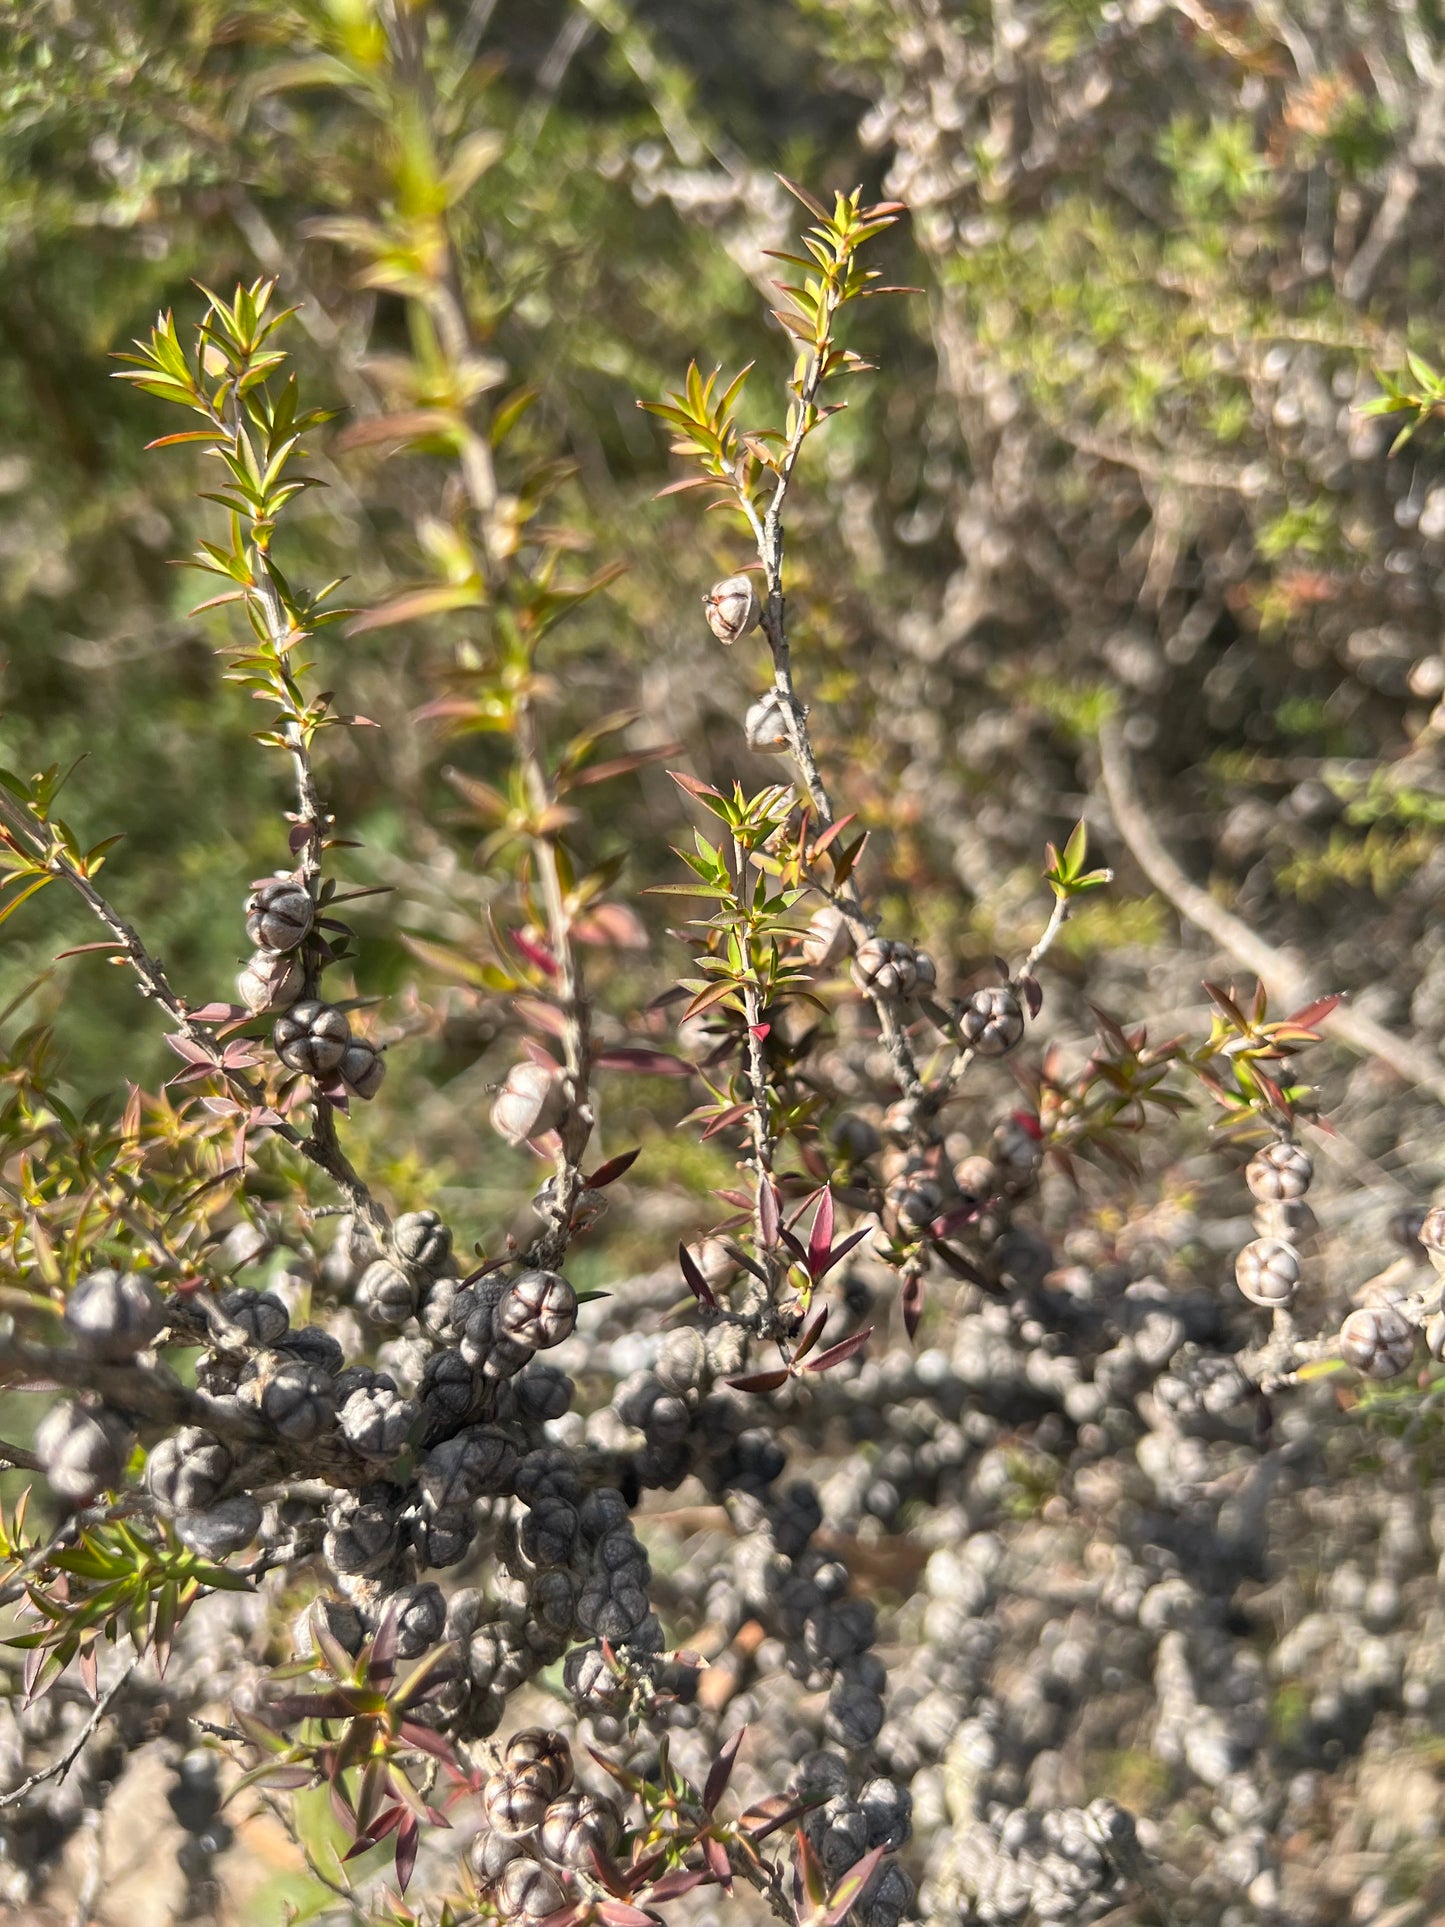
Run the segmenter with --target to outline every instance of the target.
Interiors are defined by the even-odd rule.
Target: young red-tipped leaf
[[[820,1337],[828,1316],[828,1306],[819,1304],[809,1315],[799,1334],[790,1363],[796,1367],[811,1351]]]

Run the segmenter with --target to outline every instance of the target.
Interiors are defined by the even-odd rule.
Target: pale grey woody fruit
[[[996,1058],[1005,1055],[1017,1046],[1024,1033],[1024,1014],[1016,993],[1007,984],[980,988],[958,1007],[959,1030],[966,1043],[983,1057]]]
[[[566,1114],[566,1090],[560,1072],[529,1060],[513,1065],[499,1090],[491,1111],[491,1123],[502,1137],[515,1145],[558,1128]]]
[[[761,617],[761,605],[750,576],[739,573],[716,583],[704,598],[704,613],[708,626],[715,637],[725,644],[731,645],[755,629]]]
[[[113,1362],[123,1361],[146,1349],[165,1323],[165,1304],[152,1281],[140,1274],[104,1267],[83,1277],[72,1290],[64,1309],[64,1323],[78,1350],[88,1357]]]
[[[287,1067],[314,1077],[327,1077],[339,1069],[351,1040],[349,1024],[343,1012],[317,999],[303,999],[277,1019],[273,1032],[273,1041],[278,1055]]]
[[[1408,1369],[1414,1354],[1416,1327],[1390,1303],[1363,1306],[1350,1313],[1343,1322],[1339,1337],[1339,1353],[1346,1363],[1365,1375],[1380,1379],[1394,1377]]]
[[[1307,1151],[1299,1145],[1281,1139],[1263,1147],[1249,1162],[1245,1175],[1249,1190],[1256,1199],[1267,1203],[1293,1201],[1303,1198],[1310,1186],[1313,1175],[1313,1164]]]
[[[290,1007],[299,997],[304,986],[305,974],[301,961],[293,954],[257,950],[236,978],[237,993],[242,1004],[255,1016],[276,1014]]]
[[[271,879],[258,887],[248,899],[246,907],[246,932],[252,943],[262,950],[274,952],[288,951],[300,944],[310,931],[314,916],[314,905],[308,891],[292,877]]]
[[[1293,1302],[1300,1279],[1300,1256],[1293,1246],[1279,1239],[1263,1238],[1251,1242],[1238,1253],[1235,1266],[1235,1277],[1239,1291],[1252,1303],[1270,1310],[1286,1308]]]
[[[385,1078],[386,1070],[385,1059],[374,1045],[365,1039],[353,1038],[344,1050],[339,1067],[340,1075],[350,1091],[363,1100],[368,1100],[375,1096]]]

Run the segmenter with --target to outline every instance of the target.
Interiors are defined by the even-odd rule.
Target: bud
[[[552,1729],[527,1728],[519,1731],[507,1742],[504,1758],[507,1768],[515,1770],[541,1767],[551,1775],[555,1794],[564,1794],[571,1787],[573,1778],[573,1763],[570,1744],[564,1735]]]
[[[255,1016],[276,1014],[290,1007],[300,995],[304,984],[304,969],[296,955],[257,950],[237,977],[236,986],[240,1002]]]
[[[736,574],[716,584],[704,599],[705,618],[712,633],[723,643],[731,645],[756,627],[761,617],[761,606],[750,577],[745,574]]]
[[[250,941],[264,951],[282,952],[294,949],[310,931],[314,915],[314,905],[308,891],[292,877],[284,877],[266,881],[248,898],[246,906],[246,930]]]
[[[1263,1238],[1246,1245],[1237,1256],[1235,1268],[1236,1283],[1240,1291],[1251,1303],[1271,1310],[1287,1308],[1293,1301],[1300,1278],[1300,1264],[1298,1252],[1289,1244],[1277,1239]]]
[[[305,999],[277,1019],[273,1032],[273,1042],[278,1055],[287,1067],[313,1077],[327,1077],[338,1070],[351,1040],[349,1024],[341,1011],[316,999]]]
[[[491,1119],[493,1126],[509,1143],[516,1145],[543,1135],[559,1126],[566,1115],[566,1090],[560,1072],[528,1059],[512,1066],[493,1104]]]
[[[538,1922],[566,1907],[567,1893],[557,1875],[529,1858],[519,1856],[507,1864],[495,1889],[496,1906],[504,1918]]]
[[[191,1511],[203,1510],[214,1504],[232,1468],[232,1454],[223,1441],[196,1427],[185,1427],[159,1441],[147,1458],[144,1477],[147,1489],[158,1503],[170,1510]]]
[[[621,1821],[612,1801],[591,1793],[575,1792],[564,1795],[549,1805],[540,1831],[540,1846],[546,1857],[562,1866],[590,1871],[596,1855],[607,1859],[615,1851],[621,1836]]]

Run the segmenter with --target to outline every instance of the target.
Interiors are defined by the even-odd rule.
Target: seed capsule
[[[1018,997],[1008,985],[984,987],[974,993],[958,1009],[959,1030],[967,1044],[984,1057],[995,1058],[1006,1055],[1021,1041],[1024,1029],[1024,1016]]]
[[[287,1067],[314,1077],[326,1077],[339,1069],[351,1040],[349,1025],[343,1012],[316,999],[305,999],[278,1018],[273,1030],[273,1041],[278,1055]]]
[[[551,1348],[569,1336],[576,1323],[577,1301],[574,1289],[562,1275],[542,1270],[532,1270],[519,1274],[497,1306],[494,1316],[494,1330],[499,1337],[508,1338],[532,1350]]]
[[[782,709],[775,691],[769,690],[747,710],[744,720],[744,734],[749,747],[756,752],[786,754],[790,746]]]
[[[543,1135],[561,1124],[566,1113],[566,1091],[562,1078],[556,1071],[529,1060],[512,1066],[492,1106],[491,1120],[494,1127],[508,1142],[516,1145]]]
[[[1263,1147],[1250,1161],[1246,1169],[1246,1181],[1252,1195],[1262,1202],[1294,1201],[1303,1197],[1308,1190],[1313,1176],[1313,1165],[1308,1153],[1300,1145],[1280,1140]]]
[[[1415,1237],[1437,1272],[1445,1273],[1445,1206],[1437,1205],[1427,1211],[1420,1223]],[[1408,1245],[1408,1240],[1401,1237],[1400,1242]]]
[[[1278,1239],[1263,1238],[1246,1245],[1237,1256],[1235,1268],[1236,1282],[1241,1293],[1252,1303],[1270,1310],[1287,1308],[1293,1301],[1300,1278],[1300,1258],[1293,1246]]]
[[[304,968],[295,955],[257,950],[237,977],[236,986],[241,1003],[255,1016],[272,1015],[289,1008],[300,995],[304,984]]]
[[[308,891],[292,877],[271,879],[259,886],[246,902],[246,928],[249,939],[262,950],[274,952],[288,951],[300,944],[310,930],[314,915],[314,905]]]
[[[386,1071],[385,1060],[375,1046],[365,1039],[354,1039],[347,1045],[340,1062],[340,1075],[350,1091],[364,1101],[374,1097],[384,1079]]]
[[[724,644],[731,645],[756,627],[761,617],[761,606],[751,580],[746,574],[737,574],[717,583],[704,599],[705,619],[714,636]]]
[[[1390,1303],[1362,1307],[1350,1313],[1343,1322],[1339,1338],[1340,1353],[1345,1362],[1365,1375],[1379,1379],[1395,1377],[1407,1369],[1413,1357],[1416,1332],[1414,1326]]]

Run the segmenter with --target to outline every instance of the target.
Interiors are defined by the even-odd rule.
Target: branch
[[[737,489],[739,503],[753,530],[767,590],[761,625],[772,655],[775,689],[791,754],[825,830],[834,826],[836,814],[809,735],[806,709],[798,697],[793,677],[782,580],[785,546],[783,510],[796,464],[809,428],[810,411],[822,379],[822,355],[815,350],[797,397],[794,427],[779,464],[778,479],[765,514],[761,519],[745,489]],[[869,994],[902,1091],[912,1100],[924,1096],[923,1082],[895,1000],[875,992]],[[857,882],[850,873],[837,901],[855,951],[875,933],[875,923],[866,912]],[[830,297],[829,320],[836,304]]]
[[[222,1051],[211,1031],[196,1021],[171,985],[159,960],[148,950],[137,932],[60,849],[47,849],[28,815],[9,797],[0,792],[0,822],[35,857],[44,862],[51,875],[68,884],[114,937],[139,981],[142,996],[158,1004],[172,1020],[180,1034],[201,1051],[236,1098],[251,1109],[269,1109],[265,1090],[243,1073],[224,1064]],[[384,1241],[389,1231],[389,1219],[334,1140],[319,1130],[308,1138],[282,1119],[266,1127],[328,1175],[346,1197],[350,1208]]]
[[[1101,775],[1105,797],[1116,828],[1150,882],[1172,903],[1176,910],[1263,982],[1269,994],[1289,1006],[1305,1006],[1321,993],[1302,964],[1292,954],[1275,948],[1187,877],[1157,835],[1136,784],[1120,724],[1113,717],[1104,722],[1099,735]],[[1340,1006],[1320,1022],[1320,1030],[1363,1055],[1378,1058],[1403,1078],[1445,1103],[1445,1068],[1427,1047],[1398,1035],[1361,1012]]]
[[[558,1004],[564,1021],[563,1046],[569,1088],[567,1113],[559,1129],[556,1162],[556,1193],[550,1209],[551,1223],[531,1254],[539,1265],[551,1269],[561,1261],[570,1240],[572,1216],[584,1186],[580,1163],[593,1129],[594,1115],[590,1100],[591,1016],[581,961],[575,947],[554,837],[544,830],[531,839],[547,918],[549,947],[558,971]],[[531,806],[543,822],[556,801],[544,767],[531,699],[523,698],[518,711],[518,755]]]
[[[97,1701],[91,1714],[76,1739],[62,1756],[50,1765],[32,1775],[11,1791],[0,1796],[0,1809],[18,1804],[37,1788],[51,1779],[63,1779],[69,1771],[109,1711],[112,1704],[135,1673],[138,1662],[132,1661]]]

